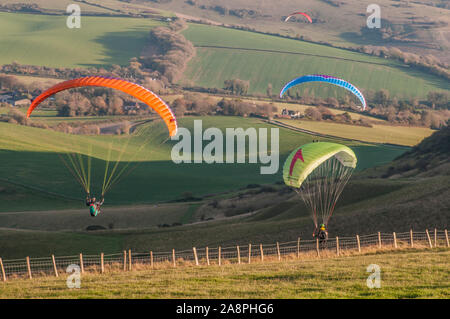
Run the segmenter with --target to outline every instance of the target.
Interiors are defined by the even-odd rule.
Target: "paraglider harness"
[[[103,203],[104,203],[104,199],[103,197],[101,201],[96,201],[94,196],[92,199],[88,194],[86,198],[86,206],[90,207],[89,208],[90,214],[92,217],[96,217],[101,211],[100,209]]]
[[[319,242],[321,246],[325,246],[327,242],[328,237],[328,233],[326,229],[324,224],[322,224],[317,230],[317,227],[313,234],[313,237],[317,236],[319,240]]]

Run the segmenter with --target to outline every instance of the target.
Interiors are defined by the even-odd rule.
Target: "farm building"
[[[20,106],[29,106],[31,103],[32,102],[28,99],[19,99],[21,100],[16,100],[13,105],[17,107]]]

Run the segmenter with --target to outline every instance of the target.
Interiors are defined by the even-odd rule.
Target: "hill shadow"
[[[98,68],[103,67],[110,66],[114,64],[121,65],[128,65],[129,60],[134,57],[139,57],[142,51],[147,44],[148,36],[151,28],[148,29],[135,27],[125,31],[113,32],[108,32],[94,39],[95,42],[100,44],[104,49],[101,53],[106,57],[101,61],[104,63],[80,64],[80,66],[87,67],[94,67]]]
[[[128,165],[123,177],[111,189],[106,195],[108,204],[114,205],[141,204],[148,204],[171,201],[183,198],[185,192],[191,192],[195,197],[242,188],[251,183],[263,184],[276,182],[281,178],[277,175],[260,175],[260,164],[202,164],[186,163],[176,164],[170,160],[166,161],[120,162],[117,172]],[[48,152],[37,152],[0,150],[0,162],[8,164],[0,166],[0,175],[5,182],[33,191],[37,197],[49,197],[72,201],[77,200],[83,201],[86,194],[82,187],[61,160],[59,155],[65,158],[67,154],[60,154]],[[105,173],[106,161],[98,158],[92,158],[91,169],[91,192],[97,196],[101,191]],[[10,199],[4,208],[0,204],[0,211],[14,211],[16,205],[20,211],[37,209],[33,203],[27,208],[26,202],[29,194],[24,192],[11,196],[5,193],[5,199]],[[45,201],[48,209],[52,209],[51,201]],[[113,169],[115,162],[110,162],[109,171]]]

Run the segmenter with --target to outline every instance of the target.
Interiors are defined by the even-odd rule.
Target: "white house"
[[[20,100],[14,101],[14,106],[29,106],[31,103],[32,102],[28,99],[22,99]]]

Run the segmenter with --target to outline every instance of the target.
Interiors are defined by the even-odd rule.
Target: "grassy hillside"
[[[447,262],[450,256],[449,251],[444,249],[432,250],[420,250],[389,252],[322,260],[318,262],[314,260],[287,260],[237,265],[189,267],[149,270],[140,270],[129,272],[114,272],[101,275],[88,273],[81,276],[81,289],[66,289],[66,274],[62,273],[59,278],[51,277],[34,278],[33,280],[17,279],[0,284],[0,294],[5,298],[216,298],[220,299],[247,298],[376,298],[448,298],[448,275]],[[381,268],[381,289],[369,289],[366,284],[368,274],[366,270],[369,264],[378,264]]]
[[[116,18],[108,17],[82,17],[82,27],[78,29],[69,29],[66,25],[67,16],[37,15],[9,13],[0,12],[0,28],[2,32],[0,36],[0,64],[6,64],[15,61],[19,63],[55,67],[100,67],[115,64],[123,65],[128,63],[130,58],[139,56],[145,45],[145,41],[152,27],[161,25],[157,21],[150,19]]]
[[[369,176],[380,176],[393,178],[406,177],[426,177],[444,175],[450,175],[450,127],[445,127],[425,139],[420,143],[408,151],[403,154],[394,161],[384,166],[370,169],[365,173]]]
[[[197,6],[189,5],[185,0],[173,0],[163,3],[147,2],[149,6],[167,9],[177,12],[181,16],[192,16],[216,22],[251,27],[264,32],[272,32],[284,34],[291,36],[304,36],[317,41],[325,41],[344,46],[376,45],[383,46],[395,46],[407,51],[425,55],[430,53],[439,57],[445,61],[449,62],[448,50],[450,46],[449,40],[446,35],[450,21],[448,10],[437,7],[445,3],[440,0],[420,0],[407,2],[384,0],[379,0],[376,4],[380,6],[383,28],[401,29],[396,37],[385,39],[373,32],[362,34],[361,29],[366,27],[366,20],[369,15],[366,11],[370,1],[353,0],[337,1],[339,5],[332,5],[329,1],[306,0],[286,0],[279,2],[263,1],[229,0],[225,3],[220,0],[196,0]],[[229,10],[252,10],[257,14],[245,13],[239,18],[231,14],[221,14],[214,10],[205,10],[200,8],[201,5],[211,8],[219,6]],[[313,19],[312,25],[301,18],[296,21],[292,18],[289,23],[284,23],[284,18],[293,11],[301,11],[308,12]]]
[[[81,251],[92,253],[117,253],[125,249],[132,249],[137,252],[156,251],[185,250],[194,247],[209,247],[242,245],[293,241],[300,237],[309,240],[314,227],[309,212],[296,194],[292,193],[289,199],[277,191],[265,195],[272,200],[269,206],[255,211],[250,215],[243,215],[233,218],[212,220],[207,222],[166,228],[156,228],[157,221],[171,224],[175,222],[181,223],[189,217],[191,221],[200,221],[200,213],[189,211],[196,208],[188,204],[151,207],[122,207],[112,208],[106,204],[103,214],[93,220],[81,206],[79,211],[61,210],[38,213],[0,213],[0,222],[6,229],[0,229],[0,238],[4,239],[0,254],[4,259],[19,258],[29,255],[34,257],[47,256],[53,253],[60,255],[76,254]],[[366,179],[356,175],[343,192],[329,225],[330,236],[353,236],[357,234],[405,232],[411,230],[436,229],[447,229],[450,221],[448,217],[450,190],[450,176],[438,176],[424,179],[412,180]],[[88,225],[101,225],[105,230],[94,232],[81,231]],[[248,201],[246,196],[239,200],[237,195],[233,202],[237,209]],[[209,200],[199,204],[210,210],[214,210]],[[253,196],[264,200],[264,192],[259,197]],[[115,229],[108,229],[111,222]],[[64,241],[60,240],[61,236],[68,239]],[[61,231],[65,228],[75,231]],[[85,240],[77,240],[80,235]]]
[[[250,82],[249,92],[265,94],[268,84],[272,84],[274,93],[279,92],[283,85],[290,80],[301,75],[322,73],[344,78],[364,91],[373,90],[388,89],[392,96],[399,98],[409,98],[414,97],[425,98],[429,91],[444,90],[450,90],[449,84],[443,80],[425,73],[411,70],[395,62],[348,51],[310,43],[243,31],[204,25],[190,24],[188,29],[183,32],[184,36],[197,47],[197,55],[189,62],[182,84],[222,88],[226,79],[239,78]],[[312,93],[317,96],[336,97],[342,97],[343,91],[327,85],[320,85],[314,83],[302,85],[300,91],[303,95]]]
[[[126,178],[121,181],[120,186],[112,189],[108,196],[109,203],[146,203],[171,200],[181,198],[184,192],[189,191],[197,196],[235,189],[251,184],[273,183],[281,179],[280,175],[260,175],[260,164],[174,164],[170,157],[171,149],[176,141],[168,141],[163,143],[167,136],[165,127],[159,121],[145,125],[133,136],[88,136],[70,135],[42,129],[0,123],[0,135],[4,137],[0,142],[1,161],[9,164],[0,168],[1,179],[77,199],[82,195],[80,187],[59,159],[58,154],[72,151],[90,155],[94,158],[92,164],[92,179],[95,183],[94,190],[96,194],[103,181],[105,162],[111,149],[111,159],[118,158],[125,149],[121,159],[122,165],[131,160],[140,162],[137,168]],[[380,146],[367,146],[356,143],[342,142],[352,146],[359,159],[360,169],[386,163],[403,153],[406,149]],[[180,127],[185,127],[193,131],[193,120],[203,119],[203,128],[216,127],[224,131],[226,127],[259,128],[267,128],[276,127],[254,119],[248,119],[236,117],[186,117],[179,120]],[[315,137],[307,134],[280,128],[280,168],[288,153],[295,147],[310,141]],[[14,200],[8,203],[3,202],[1,210],[14,211]],[[337,139],[322,139],[341,142]]]
[[[90,14],[130,14],[153,14],[170,17],[174,14],[164,10],[157,10],[153,8],[149,8],[145,3],[132,3],[119,0],[98,0],[80,1],[80,0],[75,3],[80,6],[82,12],[87,12]],[[33,3],[39,5],[39,7],[47,11],[57,12],[61,14],[65,14],[67,6],[74,3],[72,0],[23,0],[19,3]],[[13,4],[18,2],[15,0],[2,0],[2,3],[7,4]]]

